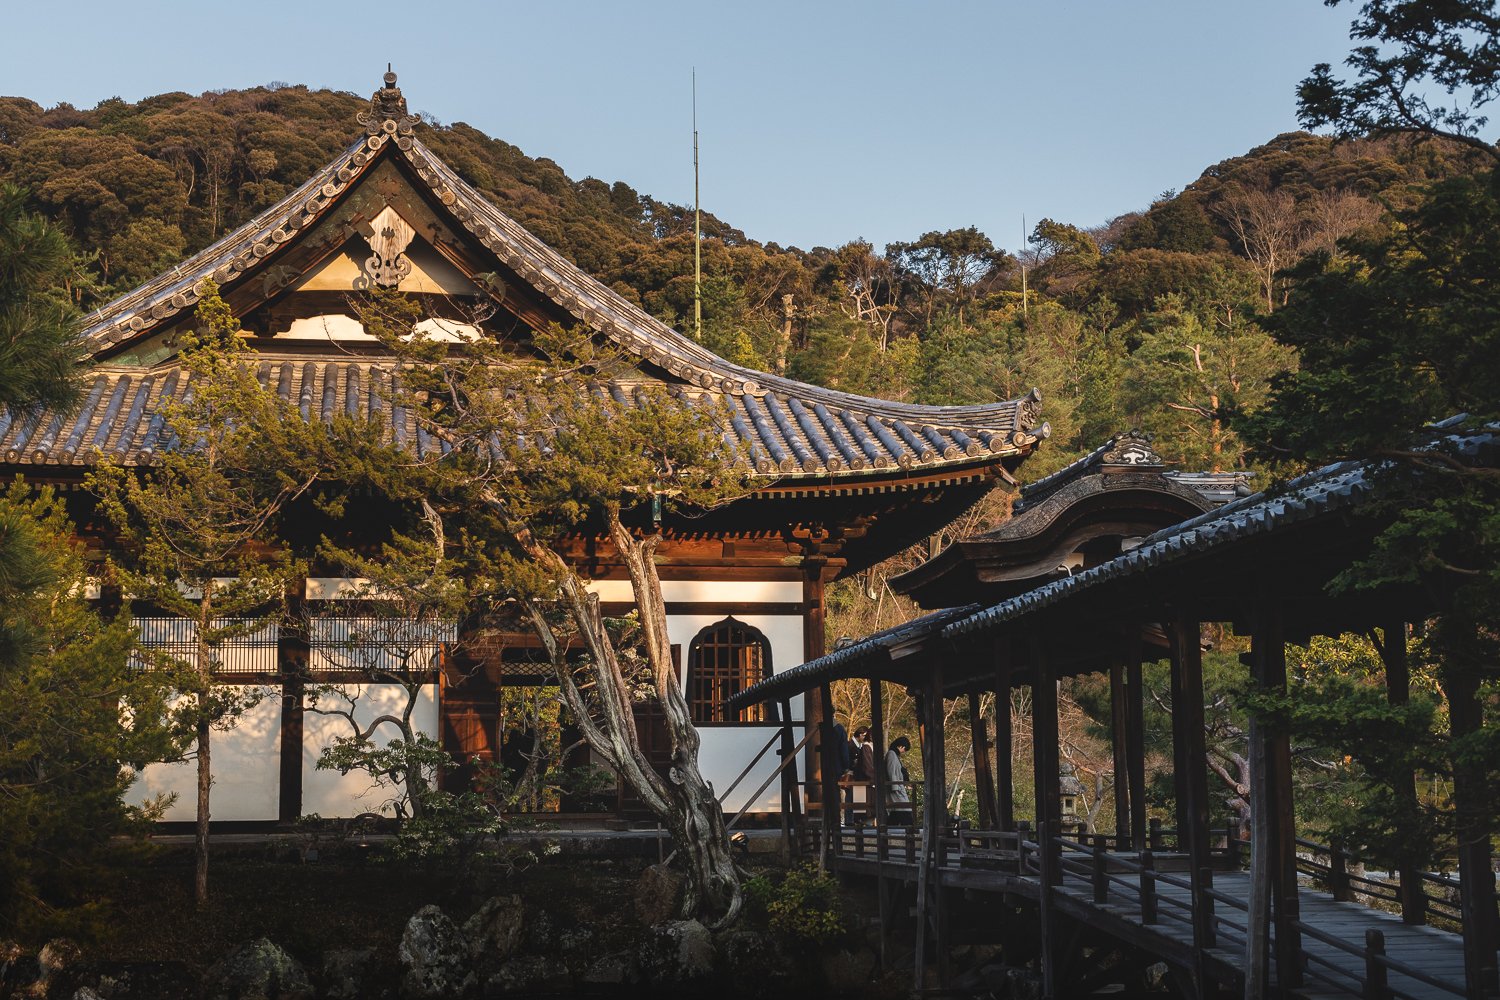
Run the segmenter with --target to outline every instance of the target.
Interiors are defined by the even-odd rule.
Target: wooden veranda
[[[868,680],[875,746],[887,745],[880,682],[901,683],[915,696],[925,785],[918,828],[896,828],[887,823],[887,778],[880,753],[868,829],[851,825],[837,782],[819,784],[809,824],[825,864],[840,875],[875,879],[886,940],[915,913],[913,960],[916,985],[949,983],[949,951],[978,934],[1039,967],[1046,997],[1082,996],[1103,983],[1082,957],[1085,946],[1095,961],[1113,945],[1168,964],[1192,996],[1496,997],[1497,907],[1489,834],[1484,776],[1454,770],[1454,803],[1461,827],[1456,878],[1405,865],[1379,879],[1359,874],[1358,859],[1296,838],[1289,733],[1271,719],[1251,718],[1252,832],[1248,842],[1209,825],[1202,658],[1205,624],[1224,623],[1251,642],[1242,660],[1256,689],[1273,694],[1287,689],[1286,647],[1317,635],[1366,634],[1377,641],[1392,703],[1408,699],[1407,624],[1444,610],[1429,593],[1393,587],[1335,596],[1326,584],[1365,555],[1383,523],[1365,511],[1373,490],[1369,468],[1348,463],[1310,474],[1279,495],[1253,495],[1149,536],[1138,547],[1083,572],[989,606],[945,610],[829,654],[741,693],[741,703],[819,689],[826,705],[834,679]],[[1109,835],[1078,836],[1065,828],[1060,799],[1057,680],[1095,671],[1108,676],[1111,694],[1116,827]],[[1170,661],[1175,821],[1166,833],[1148,821],[1141,664],[1160,659]],[[965,828],[947,815],[944,702],[968,700],[979,810],[977,827]],[[1008,712],[998,711],[993,741],[978,707],[985,693],[1004,706],[1016,686],[1031,692],[1036,816],[1016,818]],[[1455,737],[1481,725],[1478,690],[1446,690]],[[832,722],[823,722],[820,772],[835,774]],[[1395,789],[1417,809],[1415,779]],[[1494,440],[1479,443],[1492,460]]]

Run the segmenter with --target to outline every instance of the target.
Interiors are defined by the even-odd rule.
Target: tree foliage
[[[103,461],[87,481],[116,532],[120,548],[118,572],[125,591],[161,614],[183,621],[190,630],[192,650],[185,654],[144,648],[143,655],[179,693],[177,711],[183,728],[193,731],[197,773],[197,900],[207,902],[212,730],[228,728],[264,694],[259,689],[219,682],[216,675],[224,664],[226,644],[275,626],[283,619],[287,588],[303,574],[285,549],[274,545],[277,517],[288,502],[305,492],[332,463],[332,449],[318,448],[319,437],[286,402],[258,380],[250,351],[240,340],[238,322],[215,288],[207,287],[197,307],[195,331],[183,335],[179,362],[192,390],[160,405],[162,447],[148,468],[139,471]]]

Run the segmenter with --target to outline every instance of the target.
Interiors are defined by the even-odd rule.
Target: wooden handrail
[[[1439,978],[1384,954],[1382,934],[1382,953],[1373,959],[1385,969],[1408,977],[1438,989],[1460,996],[1466,995],[1464,987]],[[1291,922],[1300,932],[1348,954],[1370,961],[1368,947],[1361,948],[1342,940],[1300,920]],[[1317,958],[1304,949],[1303,954],[1309,958]],[[1393,992],[1389,995],[1399,996],[1404,995]]]
[[[721,806],[773,746],[782,739],[782,733],[779,727],[767,742],[755,756],[744,768],[725,792],[718,796],[718,800]]]
[[[777,777],[789,766],[796,761],[798,755],[807,744],[816,730],[810,728],[803,739],[785,756],[777,767],[748,799],[746,803],[725,826],[726,832],[734,827],[737,823]]]

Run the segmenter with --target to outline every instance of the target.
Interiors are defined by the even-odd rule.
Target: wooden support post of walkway
[[[967,694],[971,739],[971,745],[976,791],[979,825],[981,829],[998,829],[995,788],[990,763],[990,746],[987,736],[987,729],[982,710],[982,697],[979,689],[971,689]]]
[[[1061,803],[1059,791],[1059,748],[1057,690],[1046,641],[1035,635],[1032,640],[1032,679],[1034,786],[1039,847],[1040,881],[1041,958],[1044,997],[1056,997],[1061,983],[1062,954],[1053,904],[1054,887],[1062,880],[1058,839],[1061,833]]]
[[[783,724],[780,731],[779,756],[783,766],[780,773],[780,783],[782,806],[782,824],[783,846],[788,864],[799,854],[802,834],[800,793],[798,787],[797,765],[794,759],[788,764],[788,758],[796,755],[790,701],[784,699],[778,702],[778,711]]]
[[[1388,702],[1394,706],[1406,705],[1410,698],[1410,675],[1406,644],[1406,624],[1402,621],[1387,622],[1377,647],[1385,667]],[[1403,923],[1418,925],[1426,922],[1426,906],[1419,865],[1404,861],[1398,867],[1399,885],[1398,889]],[[1419,809],[1415,772],[1410,771],[1394,777],[1394,787],[1398,800],[1403,803],[1409,815],[1417,816]]]
[[[1178,804],[1178,849],[1188,854],[1192,899],[1194,954],[1194,975],[1199,997],[1208,996],[1211,986],[1206,974],[1206,951],[1213,944],[1210,887],[1204,883],[1204,875],[1209,869],[1209,806],[1208,802],[1200,623],[1192,614],[1180,613],[1174,617],[1172,629],[1173,736],[1177,759],[1184,771],[1178,782],[1179,793],[1187,798]]]
[[[872,745],[874,749],[874,775],[873,804],[876,827],[876,884],[880,925],[880,948],[881,968],[888,971],[891,967],[892,951],[891,931],[893,920],[884,863],[889,859],[889,843],[887,825],[887,800],[888,778],[886,763],[886,730],[884,714],[882,681],[877,678],[869,678]]]
[[[1127,723],[1126,758],[1131,814],[1130,832],[1132,845],[1136,851],[1145,850],[1148,818],[1145,793],[1144,696],[1142,672],[1142,639],[1139,627],[1132,627],[1126,637],[1125,650],[1125,711]]]
[[[1270,979],[1270,924],[1274,918],[1276,982],[1283,993],[1301,984],[1300,933],[1295,925],[1298,920],[1296,854],[1289,734],[1252,715],[1250,722],[1252,837],[1245,962],[1246,999],[1267,996]],[[1254,610],[1251,661],[1253,680],[1261,692],[1275,695],[1286,691],[1285,639],[1282,607],[1274,598],[1262,597]]]
[[[941,891],[938,877],[943,853],[942,835],[947,819],[943,682],[941,664],[935,662],[930,669],[925,687],[917,701],[923,771],[924,796],[920,862],[917,881],[917,930],[914,977],[915,989],[923,988],[927,953],[927,941],[931,930],[939,968],[939,985],[944,988],[948,985],[949,967]]]
[[[835,717],[830,685],[824,683],[819,689],[823,713],[820,721],[819,754],[821,785],[822,832],[819,862],[821,868],[826,868],[838,846],[841,827],[841,809],[839,780],[841,775],[837,759],[837,736],[834,729]]]
[[[1111,745],[1114,773],[1115,839],[1116,850],[1128,850],[1130,842],[1130,820],[1131,804],[1128,779],[1127,748],[1127,717],[1125,691],[1125,671],[1123,662],[1113,662],[1109,667],[1110,694]]]
[[[1496,989],[1496,912],[1495,885],[1488,819],[1492,808],[1486,789],[1486,776],[1483,767],[1456,760],[1453,769],[1453,794],[1457,837],[1465,970],[1466,996],[1472,998],[1489,997]],[[1456,742],[1477,732],[1483,724],[1483,713],[1478,697],[1478,671],[1467,661],[1443,672],[1449,704],[1451,735]]]
[[[1011,710],[1012,697],[1011,650],[1010,637],[1004,636],[997,640],[996,647],[997,662],[995,688],[996,693],[995,708],[996,786],[997,828],[1002,831],[1015,830],[1014,810],[1013,741]]]

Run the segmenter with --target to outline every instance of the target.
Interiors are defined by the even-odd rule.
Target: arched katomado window
[[[752,723],[776,721],[774,709],[760,703],[726,716],[725,704],[731,696],[770,676],[772,672],[770,643],[764,634],[754,627],[729,617],[700,631],[691,644],[688,657],[687,696],[692,719],[696,723]]]

